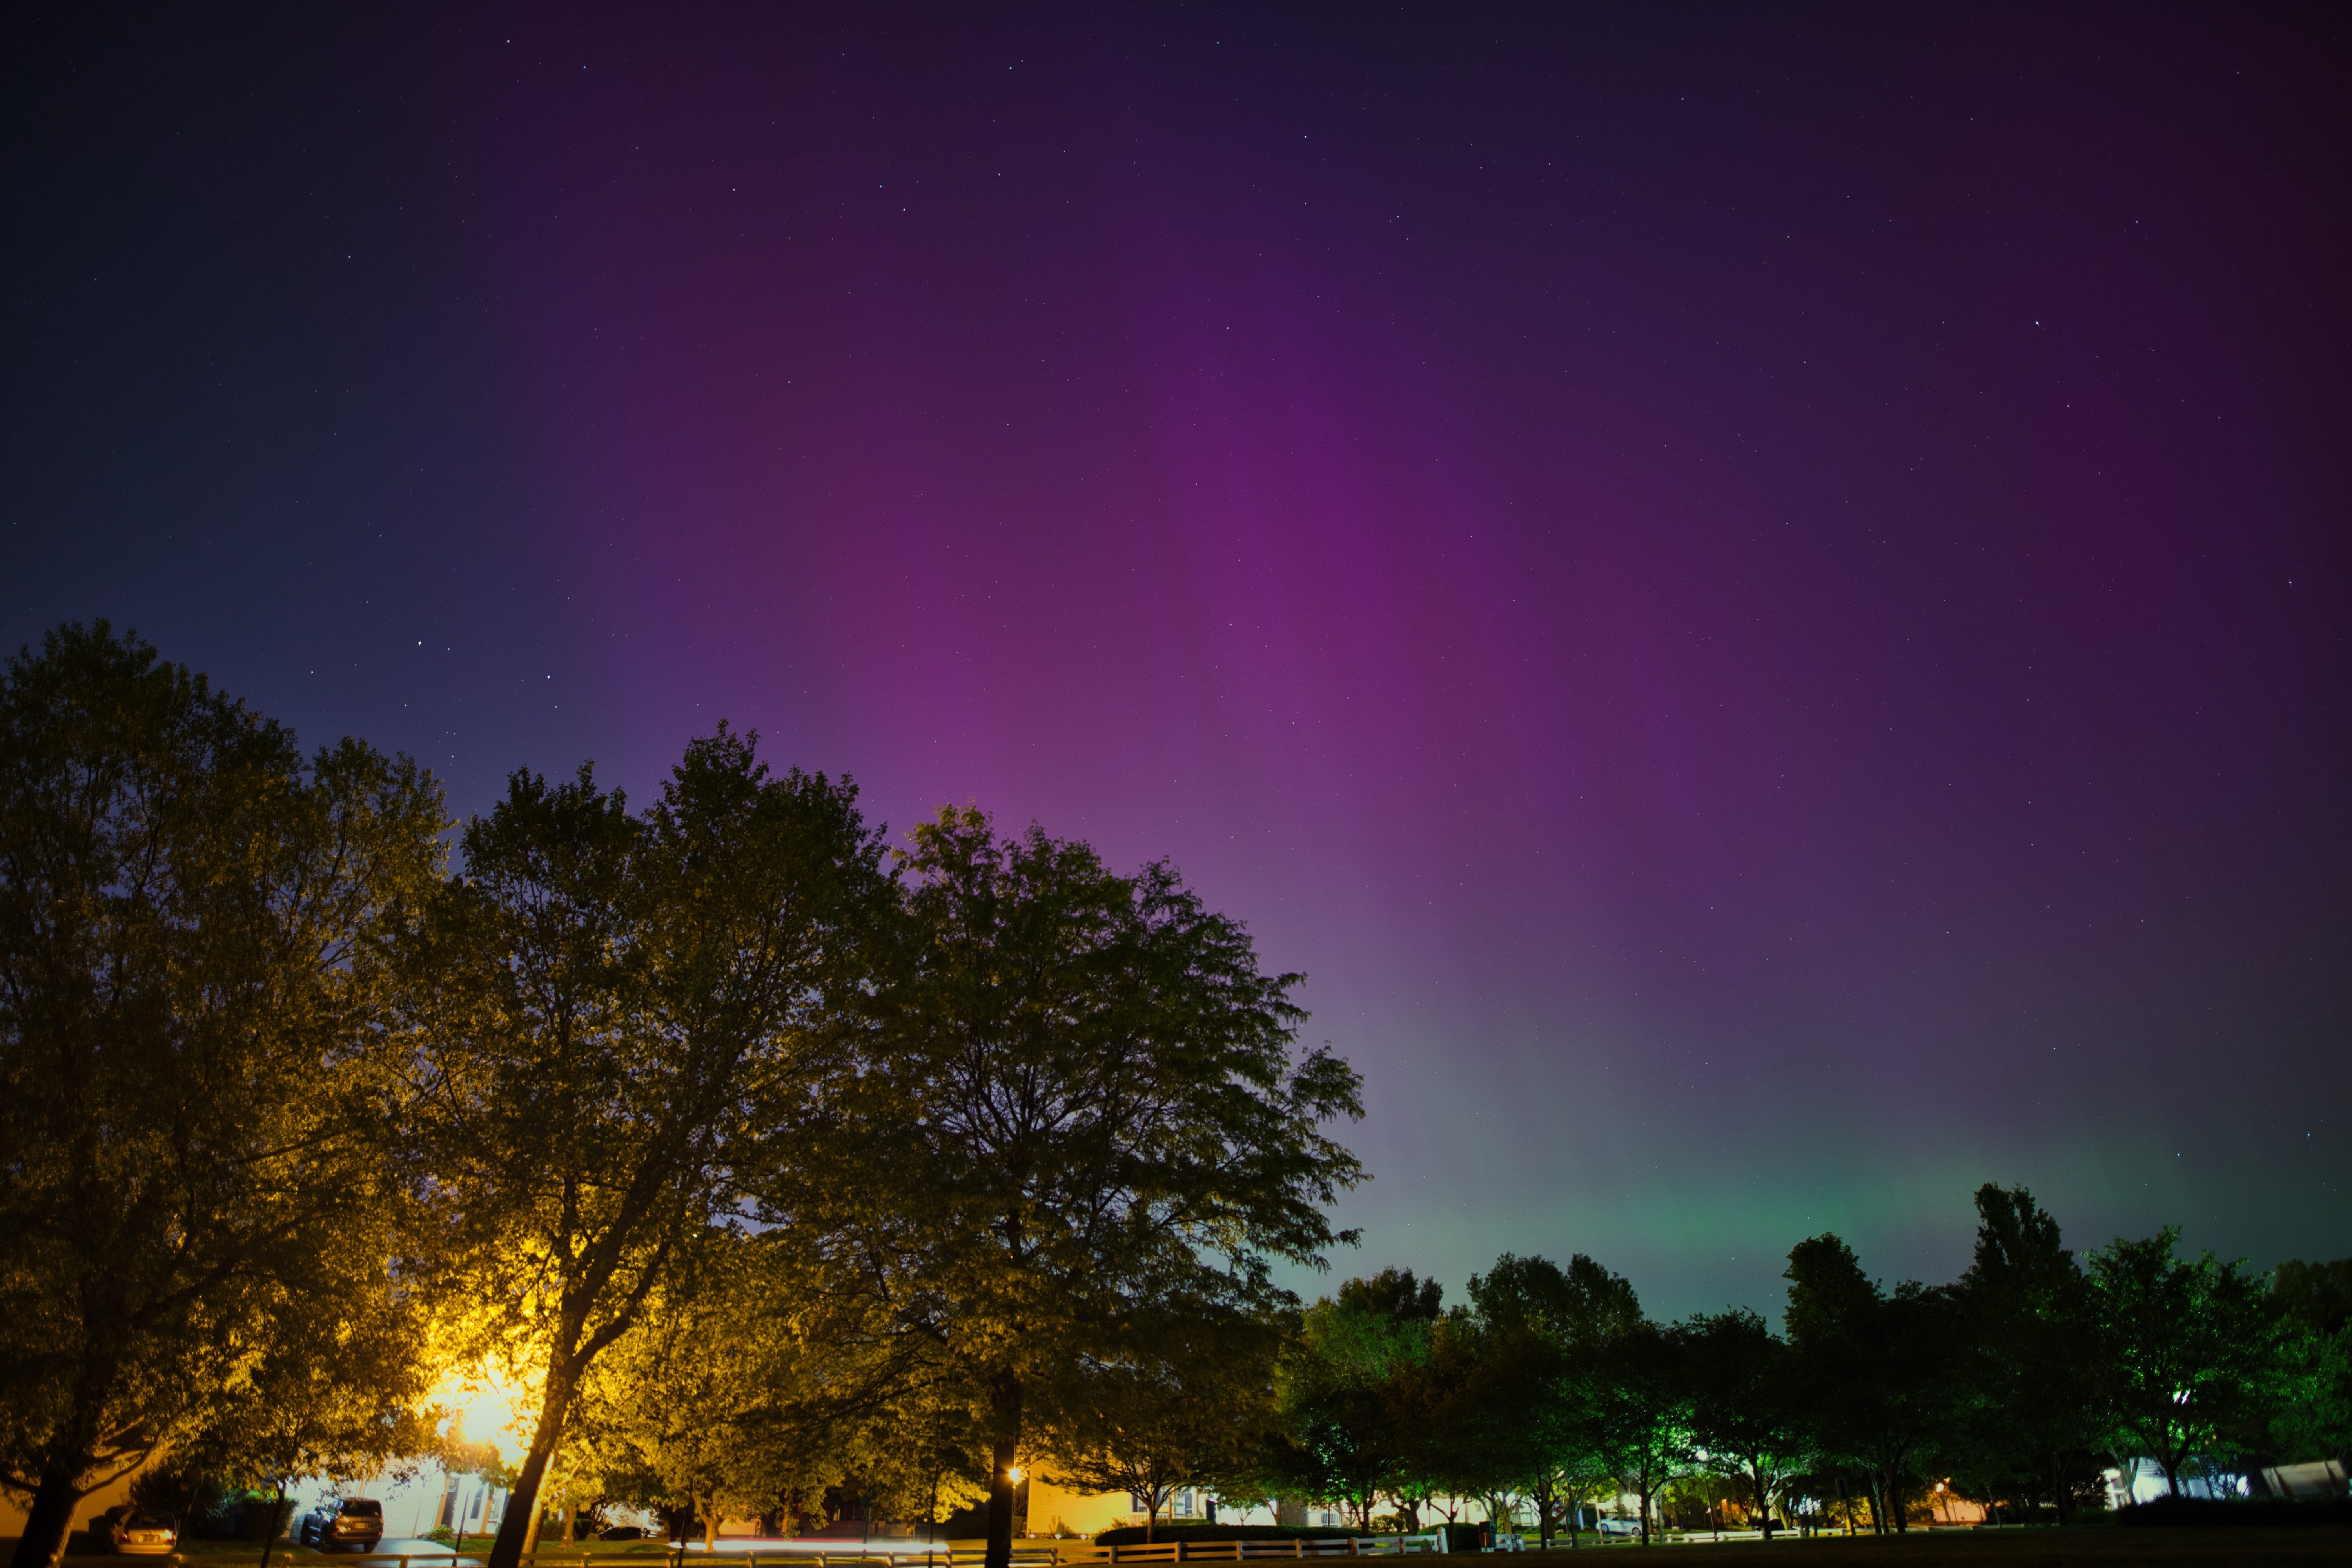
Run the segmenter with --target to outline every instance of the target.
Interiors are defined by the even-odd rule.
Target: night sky
[[[2082,1247],[2159,1226],[2254,1264],[2352,1253],[2352,42],[2341,9],[1627,7],[1087,7],[1040,10],[309,8],[12,11],[0,56],[0,643],[102,616],[322,742],[352,731],[428,762],[461,812],[487,808],[511,768],[597,767],[643,799],[688,737],[729,718],[780,761],[854,775],[893,834],[948,802],[1091,840],[1119,866],[1165,855],[1255,936],[1367,1082],[1349,1274],[1395,1262],[1459,1283],[1503,1250],[1591,1254],[1633,1278],[1654,1312],[1779,1300],[1790,1243],[1834,1228],[1888,1279],[1965,1267],[1978,1183],[2029,1184]]]

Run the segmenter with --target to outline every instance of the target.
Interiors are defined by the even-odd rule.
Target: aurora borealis
[[[598,768],[639,791],[720,716],[760,731],[773,759],[851,774],[894,826],[952,801],[1094,841],[1118,865],[1163,855],[1255,935],[1368,1082],[1353,1273],[1395,1262],[1458,1283],[1503,1250],[1599,1256],[1662,1311],[1777,1300],[1789,1245],[1834,1228],[1881,1274],[1948,1278],[1965,1260],[1977,1183],[2029,1184],[2081,1247],[2178,1222],[2188,1246],[2271,1262],[2344,1253],[2352,1027],[2352,219],[2346,23],[2331,11],[1286,10],[1172,7],[833,12],[71,13],[7,24],[0,626],[11,649],[60,619],[109,616],[321,742],[352,731],[426,760],[462,811],[486,807],[508,768]]]

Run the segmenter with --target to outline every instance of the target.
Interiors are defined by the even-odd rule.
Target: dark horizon
[[[894,833],[950,802],[1094,842],[1116,866],[1167,856],[1305,986],[1310,1026],[1363,1070],[1370,1115],[1345,1135],[1375,1175],[1339,1212],[1367,1236],[1324,1283],[1395,1264],[1460,1285],[1503,1251],[1599,1257],[1663,1316],[1736,1301],[1776,1310],[1788,1247],[1832,1229],[1882,1278],[1951,1279],[1966,1263],[1979,1183],[2030,1185],[2081,1248],[2179,1223],[2187,1247],[2256,1262],[2344,1255],[2352,994],[2352,582],[2346,26],[2337,11],[1289,11],[1069,8],[1002,16],[586,12],[12,16],[0,138],[9,205],[0,638],[12,649],[68,618],[128,626],[319,743],[350,731],[427,762],[461,813],[486,809],[509,769],[597,767],[638,797],[719,717],[759,731],[772,761],[854,775]]]

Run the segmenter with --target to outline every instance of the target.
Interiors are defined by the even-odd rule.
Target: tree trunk
[[[57,1568],[62,1558],[71,1529],[73,1510],[87,1494],[77,1488],[78,1476],[44,1473],[34,1499],[12,1560],[12,1568]]]
[[[268,1520],[262,1533],[261,1568],[268,1568],[270,1555],[283,1521],[285,1495],[285,1483],[281,1473],[277,1486]]]
[[[982,1568],[1010,1568],[1014,1508],[1014,1482],[1011,1474],[1019,1455],[1024,1391],[1017,1376],[1008,1372],[998,1378],[992,1402],[994,1421],[986,1549]],[[513,1568],[493,1563],[488,1568]]]
[[[541,1487],[567,1416],[577,1369],[568,1369],[559,1377],[556,1365],[551,1364],[541,1411],[531,1446],[509,1494],[509,1502],[487,1561],[486,1568],[518,1568],[530,1522],[536,1515]]]

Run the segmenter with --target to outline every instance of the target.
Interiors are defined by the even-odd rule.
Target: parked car
[[[121,1506],[107,1512],[107,1533],[113,1550],[118,1553],[163,1555],[174,1552],[178,1542],[178,1521],[169,1511]]]
[[[1639,1521],[1603,1515],[1597,1521],[1597,1532],[1605,1536],[1639,1536],[1642,1528]]]
[[[373,1551],[383,1534],[381,1502],[364,1499],[345,1499],[330,1496],[301,1520],[298,1532],[299,1542],[323,1552],[347,1547],[364,1552]]]
[[[640,1527],[629,1525],[616,1525],[599,1531],[598,1539],[606,1542],[630,1542],[646,1539],[646,1532]]]

